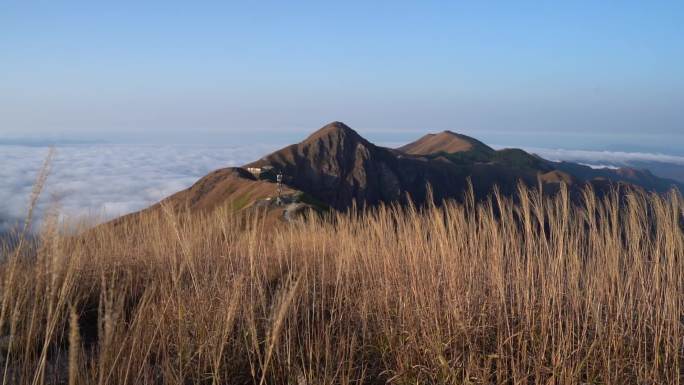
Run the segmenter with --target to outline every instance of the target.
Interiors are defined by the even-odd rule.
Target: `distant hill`
[[[629,167],[645,170],[647,170],[660,177],[675,180],[681,184],[684,184],[684,164],[671,163],[660,161],[649,161],[637,160],[635,161],[629,161]]]
[[[624,167],[615,169],[611,168],[595,168],[571,162],[548,162],[552,167],[572,175],[580,180],[589,181],[599,179],[603,179],[615,182],[621,182],[638,186],[650,191],[665,192],[674,187],[678,188],[680,191],[684,191],[684,184],[674,180],[656,176],[648,170],[629,167]]]
[[[472,151],[490,153],[494,151],[493,149],[481,142],[471,137],[459,134],[449,131],[444,131],[437,134],[428,134],[414,142],[408,144],[397,149],[404,153],[418,155],[426,155],[438,153],[454,153]]]
[[[204,177],[191,187],[173,195],[162,202],[176,209],[184,208],[193,211],[211,210],[220,205],[228,205],[236,211],[265,207],[274,217],[289,218],[310,209],[320,211],[328,209],[346,210],[354,205],[360,208],[370,207],[385,203],[425,203],[431,187],[434,200],[462,199],[470,182],[478,200],[488,196],[496,186],[503,195],[513,195],[519,182],[532,186],[542,184],[548,194],[557,191],[562,182],[577,191],[588,183],[602,192],[616,184],[659,192],[682,186],[675,181],[657,177],[648,171],[628,168],[614,169],[595,169],[575,163],[549,161],[519,149],[496,150],[473,138],[448,131],[427,135],[416,141],[396,149],[384,148],[371,143],[342,122],[332,122],[313,133],[303,141],[283,148],[244,166],[217,170]],[[280,172],[283,183],[283,201],[276,203],[277,190],[276,177]],[[147,210],[157,210],[158,204]]]
[[[545,182],[561,181],[569,185],[574,185],[580,182],[596,182],[603,180],[632,184],[653,191],[664,192],[673,187],[682,188],[682,183],[676,180],[656,176],[648,170],[630,167],[614,168],[594,168],[576,163],[568,162],[552,162],[519,149],[505,149],[496,151],[476,139],[449,131],[445,131],[438,134],[429,134],[416,141],[402,147],[398,148],[399,151],[431,157],[444,157],[455,163],[470,164],[493,162],[513,167],[539,170],[540,179]]]

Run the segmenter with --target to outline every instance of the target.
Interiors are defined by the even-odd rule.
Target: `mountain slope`
[[[220,207],[224,207],[233,213],[252,211],[258,210],[260,215],[266,215],[265,222],[269,224],[291,220],[300,215],[305,215],[309,210],[320,211],[325,208],[302,192],[284,185],[281,194],[281,203],[277,203],[278,187],[272,181],[258,178],[244,168],[231,167],[214,171],[199,180],[189,188],[178,192],[139,212],[132,213],[116,219],[108,224],[115,226],[142,218],[141,214],[161,215],[165,207],[177,212],[208,213]]]
[[[237,211],[253,204],[259,200],[277,195],[277,189],[275,184],[260,180],[242,168],[226,168],[214,171],[202,178],[192,186],[173,195],[165,200],[176,208],[187,208],[191,210],[210,210],[220,205],[230,205]],[[284,193],[293,193],[289,189]]]

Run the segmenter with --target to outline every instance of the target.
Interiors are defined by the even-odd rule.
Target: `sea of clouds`
[[[88,217],[95,221],[101,221],[142,209],[173,193],[189,187],[201,177],[218,168],[245,164],[277,149],[279,145],[221,146],[177,145],[170,146],[90,144],[57,146],[49,177],[34,215],[38,224],[49,207],[56,207],[64,218]],[[22,221],[26,216],[30,196],[37,175],[50,148],[45,146],[0,145],[0,233],[9,229]],[[566,160],[599,167],[610,167],[657,162],[675,167],[684,167],[684,157],[671,155],[633,152],[593,151],[538,148],[525,148],[549,160]]]
[[[624,165],[627,166],[637,162],[655,162],[672,164],[684,166],[684,156],[680,156],[664,154],[639,152],[603,151],[557,149],[527,147],[526,150],[549,160],[560,161],[569,161],[598,166],[607,166],[612,167]]]
[[[142,209],[173,193],[191,186],[197,179],[218,168],[241,165],[257,159],[277,148],[272,145],[258,145],[234,147],[121,145],[90,144],[78,145],[56,146],[49,176],[34,215],[38,224],[48,208],[56,208],[64,218],[88,217],[96,221],[101,221]],[[0,232],[8,230],[26,217],[30,196],[38,174],[49,151],[49,147],[40,146],[0,145]]]

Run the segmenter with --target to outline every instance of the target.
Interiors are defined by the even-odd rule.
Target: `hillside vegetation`
[[[364,212],[331,213],[324,217],[267,228],[259,214],[234,215],[230,207],[190,215],[167,207],[118,226],[99,226],[78,236],[67,236],[49,217],[37,242],[21,242],[19,249],[4,248],[0,272],[0,381],[4,384],[487,384],[680,384],[684,379],[684,261],[683,208],[681,195],[609,194],[600,200],[588,189],[581,204],[571,203],[564,188],[553,198],[521,186],[516,200],[497,195],[479,204],[470,196],[463,202],[420,208],[383,206]]]

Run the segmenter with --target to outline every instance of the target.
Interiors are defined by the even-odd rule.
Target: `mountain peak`
[[[329,123],[322,127],[322,129],[328,129],[345,130],[349,130],[353,131],[349,126],[344,123],[340,121],[334,121]]]
[[[334,136],[336,137],[349,136],[361,138],[359,134],[351,128],[344,123],[339,121],[334,121],[327,124],[310,135],[307,140],[317,139],[323,137]]]
[[[286,184],[298,190],[306,192],[334,208],[342,209],[350,206],[355,199],[362,206],[369,204],[376,204],[383,200],[392,201],[401,195],[395,173],[390,170],[385,162],[395,160],[391,151],[374,145],[362,137],[358,133],[342,122],[335,121],[320,128],[302,142],[288,146],[246,166],[247,167],[259,167],[270,166],[282,172]]]
[[[416,141],[399,148],[400,151],[410,154],[419,155],[426,155],[443,152],[444,153],[452,153],[463,152],[476,149],[489,152],[494,150],[483,143],[471,137],[453,132],[449,130],[445,130],[435,134],[427,134]]]

